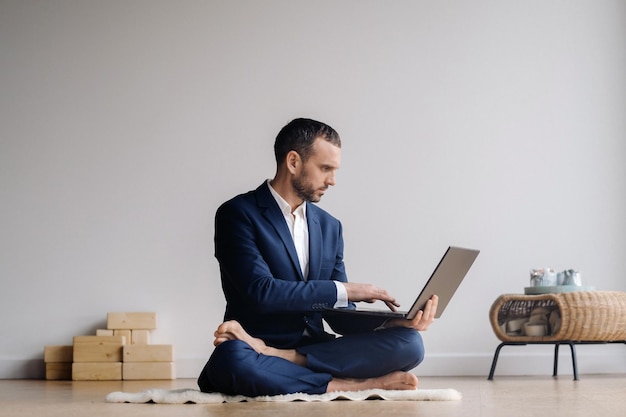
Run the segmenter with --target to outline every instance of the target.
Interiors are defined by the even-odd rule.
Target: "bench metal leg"
[[[527,344],[523,342],[501,342],[496,349],[492,362],[491,368],[489,373],[488,380],[493,380],[493,378],[495,371],[500,352],[503,347],[508,345],[509,346],[524,346]]]
[[[553,368],[553,377],[556,377],[558,373],[558,358],[560,343],[555,343],[554,353]]]
[[[617,343],[626,345],[626,341],[619,340],[617,341],[561,341],[539,342],[504,342],[500,343],[495,352],[488,378],[488,380],[492,380],[495,372],[495,370],[501,349],[506,345],[515,346],[536,345],[553,344],[555,345],[554,352],[553,373],[553,377],[556,377],[558,373],[559,350],[560,344],[565,344],[569,345],[571,353],[574,382],[579,380],[577,363],[576,346],[578,344],[610,344]]]
[[[574,380],[577,381],[578,379],[577,358],[576,356],[575,343],[571,342],[569,342],[571,353],[572,360],[573,372]]]
[[[562,342],[569,345],[571,353],[573,372],[573,380],[579,380],[578,376],[577,361],[575,346],[575,342],[568,341],[570,342]],[[553,377],[556,377],[558,373],[558,364],[559,356],[558,358],[559,349],[561,342],[555,342],[554,356],[553,371]]]
[[[553,377],[557,377],[558,373],[559,349],[561,343],[569,345],[571,353],[573,372],[573,378],[575,381],[579,380],[578,373],[576,351],[575,346],[577,342],[569,341],[565,341],[563,342],[539,342],[535,343],[531,342],[530,343],[516,342],[503,342],[499,344],[495,351],[488,377],[488,380],[493,380],[497,363],[501,349],[506,345],[517,346],[524,346],[528,344],[554,344]]]
[[[500,343],[496,349],[492,362],[491,368],[489,373],[488,380],[493,380],[493,378],[499,355],[500,351],[502,348],[506,343],[504,343],[506,342]]]

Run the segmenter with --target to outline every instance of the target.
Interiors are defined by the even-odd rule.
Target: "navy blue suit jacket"
[[[342,223],[314,204],[307,203],[307,217],[309,236],[309,274],[306,282],[300,269],[295,247],[284,217],[266,182],[255,190],[238,196],[223,204],[217,211],[215,219],[215,256],[219,262],[222,286],[227,302],[224,320],[238,320],[247,332],[264,340],[268,345],[284,348],[292,348],[306,343],[317,342],[333,338],[323,330],[322,314],[325,307],[332,307],[337,301],[336,287],[333,281],[347,282],[347,278],[343,261]],[[358,320],[332,317],[327,320],[334,331],[344,334],[371,330],[381,324],[381,319]],[[304,338],[305,329],[311,338]]]

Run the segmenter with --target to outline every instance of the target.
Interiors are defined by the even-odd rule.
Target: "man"
[[[215,349],[197,381],[202,391],[251,396],[284,394],[298,392],[317,394],[326,392],[371,389],[417,389],[418,378],[408,372],[422,361],[424,352],[420,331],[426,330],[433,321],[437,306],[437,296],[433,297],[413,320],[397,319],[386,321],[376,318],[341,318],[329,315],[325,319],[339,338],[324,331],[322,320],[326,307],[354,307],[354,302],[384,302],[392,311],[398,307],[397,301],[383,289],[367,284],[349,283],[344,269],[342,228],[340,222],[316,205],[329,187],[335,185],[335,174],[341,163],[341,141],[336,131],[326,124],[308,119],[295,119],[280,130],[274,145],[277,167],[275,176],[254,190],[231,199],[218,208],[215,219],[215,255],[219,262],[223,290],[227,301],[224,321],[215,332]]]

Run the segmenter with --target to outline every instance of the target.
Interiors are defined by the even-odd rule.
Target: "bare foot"
[[[214,333],[215,338],[214,342],[214,346],[217,346],[225,341],[236,340],[244,341],[258,353],[265,353],[267,347],[263,340],[253,337],[245,331],[239,322],[232,320],[221,323]]]
[[[354,391],[372,389],[397,390],[413,390],[417,389],[418,383],[418,378],[414,374],[398,371],[377,378],[359,379],[345,379],[335,378],[331,380],[327,387],[327,392],[342,391]]]
[[[217,346],[226,341],[235,340],[239,340],[248,344],[255,352],[268,356],[274,356],[282,358],[302,366],[306,366],[306,356],[300,354],[294,349],[278,349],[273,347],[267,346],[263,340],[252,336],[245,331],[239,322],[232,320],[222,323],[214,333],[215,338],[214,345]]]

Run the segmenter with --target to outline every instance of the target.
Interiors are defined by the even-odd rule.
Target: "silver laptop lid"
[[[423,310],[428,299],[435,295],[439,297],[437,312],[435,317],[439,318],[480,252],[479,250],[450,246],[442,258],[416,300],[409,311],[406,317],[410,319],[414,318],[417,314],[419,310]]]

